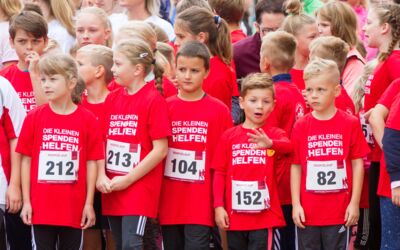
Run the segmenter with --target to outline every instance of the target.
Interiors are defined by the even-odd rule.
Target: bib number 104
[[[165,166],[164,176],[175,180],[193,182],[203,182],[205,178],[205,151],[199,151],[185,150],[173,148],[169,148]]]
[[[196,161],[192,161],[189,163],[185,160],[181,160],[173,159],[172,161],[171,159],[172,167],[172,172],[178,172],[181,174],[192,173],[190,174],[196,175],[197,173]]]

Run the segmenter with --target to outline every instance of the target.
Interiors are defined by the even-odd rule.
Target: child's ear
[[[205,44],[206,42],[207,44],[208,38],[208,34],[204,32],[199,32],[201,33],[197,34],[197,40],[200,42]]]
[[[260,58],[260,71],[263,73],[268,73],[270,69],[270,65],[269,61],[265,56],[261,55]]]
[[[70,82],[69,87],[71,90],[74,89],[78,82],[78,79],[76,77],[72,77],[74,78],[71,78],[69,82]]]
[[[145,72],[144,66],[141,64],[136,64],[134,67],[134,72],[132,73],[136,76],[140,75]]]
[[[381,26],[381,33],[382,35],[387,34],[389,33],[390,35],[391,31],[391,26],[387,23],[383,23]]]
[[[111,34],[112,34],[110,29],[108,27],[105,31],[105,40],[108,40],[110,38]]]
[[[245,109],[243,107],[244,98],[241,96],[239,96],[239,105],[241,109]]]
[[[335,97],[338,97],[341,93],[341,92],[342,88],[341,90],[342,86],[339,84],[338,83],[335,87]]]
[[[105,71],[105,69],[103,65],[100,65],[96,66],[95,72],[95,76],[97,79],[102,77],[104,75]]]

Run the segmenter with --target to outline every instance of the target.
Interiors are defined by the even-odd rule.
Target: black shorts
[[[334,225],[332,226],[307,226],[303,229],[296,227],[296,249],[301,250],[319,249],[330,250],[347,250],[349,245],[350,237],[350,229],[342,225]]]
[[[32,250],[51,250],[55,249],[62,250],[81,250],[83,247],[83,230],[75,228],[62,226],[38,225],[33,225],[31,230],[32,234]]]

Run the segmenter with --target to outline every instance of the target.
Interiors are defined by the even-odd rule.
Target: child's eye
[[[196,73],[200,71],[196,69],[195,69],[190,70],[194,73]]]

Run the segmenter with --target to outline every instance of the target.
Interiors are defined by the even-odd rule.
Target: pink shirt
[[[342,76],[343,84],[343,86],[351,98],[353,95],[355,85],[357,80],[362,73],[365,62],[364,58],[361,55],[357,50],[356,48],[352,48],[347,54],[346,63]]]

